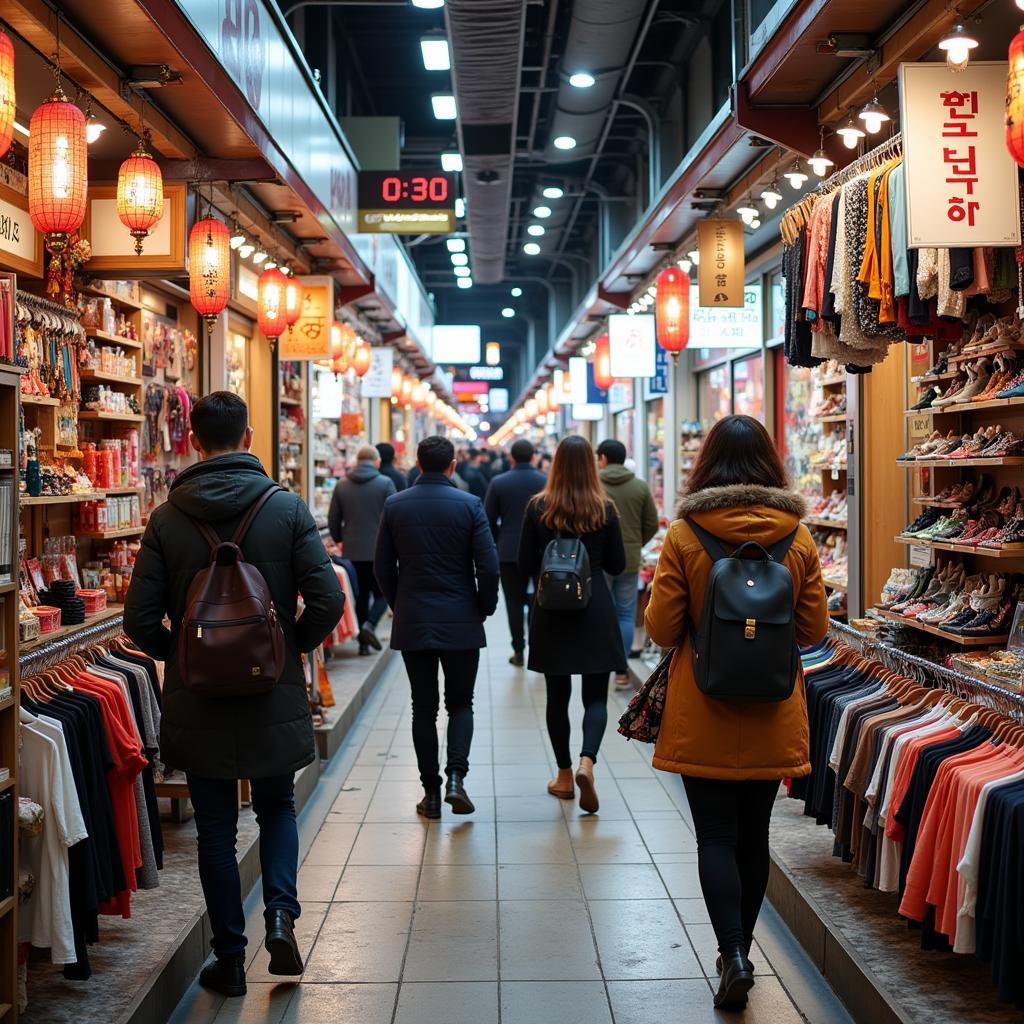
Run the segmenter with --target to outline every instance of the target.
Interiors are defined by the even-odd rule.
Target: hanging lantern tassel
[[[1010,43],[1008,58],[1008,71],[1005,106],[1005,137],[1007,148],[1013,158],[1019,166],[1024,166],[1024,27]]]
[[[663,349],[671,355],[674,365],[678,364],[679,353],[688,346],[690,331],[690,276],[677,267],[668,267],[659,274],[656,283],[657,293],[655,305],[657,340]]]
[[[162,175],[160,169],[148,151],[146,142],[141,139],[137,148],[120,166],[117,186],[116,205],[118,217],[135,239],[135,253],[141,256],[143,249],[143,241],[163,215],[164,201]]]
[[[227,304],[229,295],[230,275],[230,233],[224,222],[212,217],[208,217],[194,224],[189,237],[190,300],[194,308],[205,320],[208,334],[212,334],[215,322]]]

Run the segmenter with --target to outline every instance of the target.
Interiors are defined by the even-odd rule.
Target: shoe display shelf
[[[878,607],[870,609],[870,615],[942,638],[955,644],[968,647],[1001,645],[1005,646],[1009,638],[1008,634],[993,636],[963,636],[947,632],[940,627],[918,621]]]
[[[895,542],[899,544],[927,547],[937,551],[949,552],[995,558],[1024,558],[1024,543],[1005,545],[999,548],[986,547],[966,544],[956,544],[955,542],[937,541],[909,536],[900,535],[894,538]]]
[[[822,518],[813,516],[809,516],[802,519],[805,525],[844,531],[848,530],[848,525],[846,520],[834,520],[827,518]]]

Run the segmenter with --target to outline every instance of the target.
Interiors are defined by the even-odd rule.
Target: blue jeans
[[[187,778],[197,829],[199,873],[213,931],[211,946],[218,959],[242,956],[246,947],[245,924],[236,851],[237,827],[237,781],[202,778],[189,773]],[[300,907],[297,897],[298,838],[294,800],[293,774],[252,780],[252,803],[260,831],[260,856],[264,902],[267,910],[286,910],[298,919]]]
[[[611,591],[622,636],[623,648],[627,659],[632,648],[638,595],[638,572],[624,573],[614,577],[608,575],[607,580]],[[627,671],[627,666],[623,665],[617,671],[623,672]]]

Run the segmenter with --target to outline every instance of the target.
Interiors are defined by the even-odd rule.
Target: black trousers
[[[529,590],[530,577],[522,573],[516,562],[501,562],[500,567],[500,579],[505,600],[513,650],[520,653],[525,650],[525,630],[526,618],[523,611],[528,612],[532,607],[532,600]]]
[[[769,843],[770,818],[779,787],[779,780],[728,781],[682,776],[697,835],[699,876],[702,892],[721,951],[740,945],[749,946],[767,887],[770,866]]]
[[[562,769],[571,768],[569,705],[571,694],[571,675],[545,675],[547,691],[546,720],[548,732],[558,767]],[[581,756],[589,757],[596,762],[598,752],[607,724],[607,698],[610,673],[582,675],[582,698],[584,710]]]
[[[387,603],[380,591],[376,580],[372,561],[352,561],[356,571],[358,587],[358,593],[355,600],[357,621],[360,627],[367,624],[372,627],[376,627],[387,608]]]
[[[480,654],[478,649],[459,651],[403,651],[402,655],[410,681],[412,698],[412,730],[421,781],[425,790],[439,789],[442,781],[439,771],[439,745],[437,731],[437,717],[439,709],[439,667],[444,671],[445,707],[448,715],[446,775],[456,771],[464,775],[469,771],[469,756],[473,733],[473,696]]]

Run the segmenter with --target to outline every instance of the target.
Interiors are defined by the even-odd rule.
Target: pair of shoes
[[[360,653],[363,654],[363,646],[368,647],[378,652],[382,651],[382,645],[373,628],[368,624],[364,624],[361,628],[357,636],[357,640],[360,645]]]
[[[472,814],[476,809],[465,790],[462,773],[450,772],[443,801],[451,806],[453,813],[460,815]],[[416,806],[416,810],[419,815],[430,820],[439,820],[442,815],[442,801],[440,789],[424,790],[424,796]]]
[[[623,673],[615,675],[615,689],[621,691],[631,690],[634,688],[629,673]]]
[[[568,789],[559,788],[557,784],[557,780],[552,780],[547,785],[547,792],[551,795],[563,800],[573,800],[575,797],[575,790],[573,786]]]
[[[302,975],[304,970],[303,959],[294,935],[294,920],[290,912],[281,909],[265,910],[266,935],[264,945],[270,956],[269,973],[276,976],[295,977]],[[216,959],[201,971],[199,979],[200,985],[227,997],[241,997],[247,994],[244,955]]]
[[[721,978],[719,988],[714,997],[714,1005],[716,1009],[741,1009],[746,1006],[749,993],[755,982],[752,966],[748,958],[747,950],[737,945],[724,950],[720,958],[721,964]]]
[[[524,656],[522,651],[514,651],[513,655],[509,659],[510,664],[516,667],[523,667],[525,663]]]

